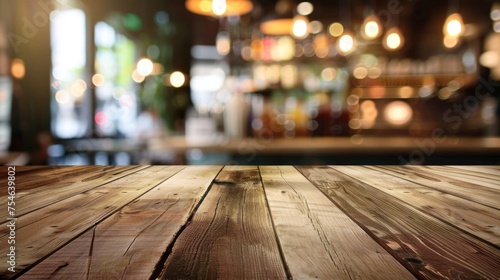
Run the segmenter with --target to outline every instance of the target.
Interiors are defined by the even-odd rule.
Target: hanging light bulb
[[[389,29],[384,37],[383,42],[383,44],[384,48],[390,51],[394,51],[400,49],[404,44],[404,38],[401,32],[398,27],[394,27]]]
[[[214,15],[219,16],[223,15],[226,11],[227,9],[227,5],[226,0],[213,0],[212,3],[212,13],[213,11]]]
[[[377,38],[381,35],[382,31],[381,25],[379,19],[374,15],[369,15],[364,21],[362,27],[362,31],[361,33],[363,38],[367,40],[372,40]]]
[[[295,16],[293,20],[292,33],[293,36],[298,39],[302,39],[306,38],[309,34],[309,22],[307,18],[303,16]]]
[[[253,10],[253,5],[252,1],[248,0],[186,0],[185,6],[190,12],[201,15],[208,16],[215,16],[219,17],[224,16],[232,16],[243,15],[248,13]]]
[[[354,38],[350,33],[346,32],[339,38],[337,48],[340,54],[345,56],[351,53],[355,50],[357,46],[355,38]]]
[[[461,14],[455,13],[450,15],[449,15],[446,20],[443,29],[443,33],[446,37],[447,36],[454,38],[457,38],[463,35],[464,31],[464,25]]]

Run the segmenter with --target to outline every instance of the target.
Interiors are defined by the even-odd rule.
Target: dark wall
[[[10,28],[7,32],[9,43],[11,58],[20,58],[25,61],[26,75],[22,80],[14,80],[14,94],[13,113],[16,117],[13,121],[13,128],[18,128],[20,133],[13,134],[12,145],[17,149],[22,149],[28,151],[35,151],[39,149],[37,138],[44,134],[48,134],[50,130],[50,56],[50,41],[49,37],[50,29],[49,13],[52,5],[47,1],[37,0],[21,0],[17,1],[1,1],[10,3],[3,11],[10,19],[11,23]]]

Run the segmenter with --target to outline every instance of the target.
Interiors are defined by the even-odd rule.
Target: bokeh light
[[[186,78],[184,74],[178,71],[174,71],[170,76],[170,78],[169,80],[171,85],[176,88],[180,88],[181,87],[185,84]]]
[[[14,78],[18,79],[22,79],[25,77],[26,71],[24,61],[21,59],[20,59],[17,58],[12,60],[11,69],[11,73]]]
[[[343,25],[337,22],[335,23],[333,23],[330,25],[328,30],[331,36],[332,35],[334,37],[338,37],[342,35],[344,31],[344,29]]]
[[[410,105],[405,102],[401,101],[393,101],[386,106],[384,110],[384,118],[390,125],[397,126],[403,126],[408,124],[411,120],[413,116],[413,111]]]
[[[137,65],[137,71],[140,75],[145,76],[146,76],[150,75],[153,71],[154,70],[154,66],[153,62],[149,59],[148,58],[144,58],[140,60],[139,61]]]

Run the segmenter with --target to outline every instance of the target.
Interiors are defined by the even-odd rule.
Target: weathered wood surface
[[[98,223],[148,191],[179,171],[182,167],[149,167],[107,184],[76,195],[25,215],[17,221],[16,228],[17,268],[21,270],[35,263]],[[2,224],[0,230],[0,240],[6,240],[9,230],[6,225]],[[0,272],[6,271],[7,262],[0,262]]]
[[[408,204],[364,183],[360,182],[360,177],[347,176],[344,172],[348,171],[348,167],[335,166],[331,168],[298,167],[299,170],[327,195],[354,220],[366,230],[376,240],[390,252],[406,267],[421,279],[481,279],[485,277],[489,279],[496,279],[500,274],[499,262],[500,264],[500,250],[473,237],[454,227],[416,209]],[[349,167],[354,170],[360,167]],[[363,172],[362,177],[367,176]]]
[[[500,192],[500,171],[498,171],[496,175],[492,174],[482,174],[468,170],[447,167],[445,166],[430,166],[432,167],[424,166],[414,166],[413,168],[434,174],[450,178],[458,179],[458,180],[483,186],[492,188]]]
[[[28,279],[37,277],[59,279],[71,279],[75,277],[94,279],[148,279],[153,273],[156,265],[180,229],[187,221],[219,171],[221,167],[213,166],[199,167],[187,167],[143,195],[91,229],[74,241],[67,245],[23,275],[20,279]],[[89,247],[93,247],[91,262],[89,263]]]
[[[446,193],[389,175],[373,167],[357,167],[337,166],[335,169],[361,182],[395,197],[417,209],[465,231],[472,235],[479,237],[495,245],[500,247],[500,210],[486,206]]]
[[[330,166],[220,166],[20,167],[16,169],[16,273],[7,272],[7,234],[6,210],[0,212],[0,240],[5,243],[0,246],[0,278],[41,279],[174,279],[209,278],[242,279],[409,279],[500,279],[500,191],[497,182],[500,177],[500,166]],[[0,167],[0,202],[6,206],[6,167]]]
[[[476,183],[471,183],[459,180],[458,178],[444,176],[435,174],[420,170],[416,167],[406,166],[374,166],[379,170],[383,170],[383,172],[395,177],[401,178],[409,181],[453,195],[497,209],[500,209],[500,204],[498,198],[500,194],[498,190],[483,186]]]
[[[38,179],[33,179],[21,174],[17,174],[16,187],[16,201],[17,205],[16,210],[17,218],[25,214],[43,207],[65,199],[128,175],[146,167],[135,166],[129,167],[89,167],[88,170],[80,167],[60,168],[59,172],[52,167],[51,174],[30,176]],[[0,221],[5,222],[8,212],[4,211],[0,213]],[[0,197],[0,204],[5,206],[6,196]],[[7,188],[2,189],[7,190]]]
[[[160,276],[161,279],[214,279],[218,278],[233,279],[286,279],[286,275],[274,233],[272,223],[266,205],[263,188],[257,167],[237,167],[225,167],[216,179],[209,192],[192,219],[177,239],[166,262],[165,267]]]
[[[376,275],[383,275],[385,279],[415,279],[410,273],[354,222],[293,167],[289,166],[272,167],[264,166],[260,169],[277,235],[284,253],[284,257],[293,278],[300,279],[369,279]]]

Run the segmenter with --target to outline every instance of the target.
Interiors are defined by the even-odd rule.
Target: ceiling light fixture
[[[186,8],[191,12],[199,15],[220,17],[227,16],[232,16],[243,15],[248,13],[253,10],[253,5],[252,1],[248,0],[187,0],[185,3]]]

